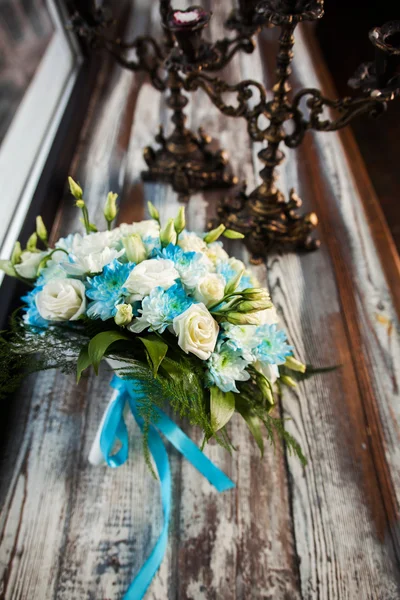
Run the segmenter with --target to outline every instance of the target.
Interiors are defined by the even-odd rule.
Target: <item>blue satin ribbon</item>
[[[218,469],[163,411],[157,408],[157,421],[150,426],[148,438],[149,449],[151,453],[159,476],[164,520],[162,531],[150,555],[129,587],[123,600],[142,600],[163,559],[167,546],[169,525],[171,509],[171,499],[172,483],[168,455],[160,435],[160,431],[191,464],[221,493],[236,486],[222,471]],[[114,375],[111,385],[118,393],[108,409],[100,436],[100,447],[105,460],[109,466],[115,468],[120,466],[127,460],[129,447],[128,433],[124,418],[124,412],[127,402],[133,416],[143,432],[144,421],[138,411],[143,394],[140,387],[140,382],[124,380]],[[112,452],[117,441],[122,445],[116,453]]]

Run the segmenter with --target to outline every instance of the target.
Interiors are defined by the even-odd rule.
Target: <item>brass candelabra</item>
[[[334,131],[346,126],[353,118],[363,114],[377,116],[385,110],[387,103],[400,95],[400,21],[391,22],[370,32],[370,38],[375,48],[375,62],[362,64],[348,83],[360,92],[358,96],[334,100],[327,98],[317,89],[305,88],[289,98],[295,27],[302,21],[320,19],[323,15],[323,0],[239,0],[239,5],[228,18],[225,26],[235,34],[213,43],[203,40],[202,34],[212,15],[197,5],[184,10],[172,10],[170,0],[160,0],[160,11],[164,34],[160,43],[148,36],[140,36],[130,43],[108,37],[109,20],[102,10],[92,8],[90,20],[79,8],[72,19],[73,27],[94,46],[103,47],[111,53],[122,66],[135,71],[140,70],[147,72],[154,87],[162,92],[168,91],[167,104],[172,111],[173,131],[167,138],[161,128],[156,137],[159,149],[148,147],[143,152],[149,170],[142,173],[143,179],[170,183],[184,201],[198,190],[231,186],[239,182],[231,171],[226,154],[223,150],[211,150],[211,139],[202,129],[196,134],[187,128],[184,110],[189,100],[185,93],[203,89],[215,106],[226,116],[245,118],[251,140],[267,143],[258,155],[264,165],[260,173],[262,183],[248,195],[243,185],[235,196],[225,198],[218,208],[218,221],[245,234],[244,241],[256,263],[261,261],[272,245],[310,249],[318,248],[319,242],[312,237],[318,222],[316,213],[298,214],[301,200],[292,188],[288,201],[276,186],[277,168],[285,158],[282,145],[295,149],[301,143],[307,130]],[[211,74],[224,68],[238,51],[250,53],[255,49],[254,36],[265,26],[280,27],[279,46],[277,56],[276,80],[270,101],[262,84],[251,79],[233,85]],[[236,98],[235,107],[223,100],[225,92],[235,92]],[[128,60],[127,50],[136,50],[136,59]],[[336,112],[332,118],[325,115],[326,107]],[[287,133],[284,126],[289,120],[292,124],[291,132]],[[261,127],[261,116],[269,121],[266,127]]]

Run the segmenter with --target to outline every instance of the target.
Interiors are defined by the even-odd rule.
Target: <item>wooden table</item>
[[[305,469],[281,447],[269,448],[262,460],[242,420],[234,419],[229,430],[239,451],[232,455],[212,444],[205,452],[238,484],[235,490],[220,495],[169,446],[173,475],[173,512],[167,556],[146,597],[155,600],[289,600],[304,599],[394,600],[400,597],[399,574],[400,537],[398,515],[400,488],[399,324],[396,309],[400,306],[399,261],[352,137],[348,131],[343,134],[309,134],[299,152],[290,151],[281,172],[281,187],[296,186],[307,208],[315,210],[320,218],[321,250],[311,254],[272,254],[264,266],[254,269],[268,286],[299,358],[318,366],[341,365],[335,372],[310,379],[285,395],[281,409],[290,431],[299,439],[310,462]],[[110,394],[110,371],[103,367],[98,377],[91,375],[77,386],[72,378],[53,371],[26,380],[10,411],[2,459],[0,495],[1,504],[0,597],[9,600],[120,599],[159,534],[161,523],[159,488],[144,465],[139,432],[133,431],[133,449],[128,463],[118,470],[91,467],[86,460],[95,431]],[[121,220],[139,219],[145,216],[145,200],[151,199],[165,218],[178,210],[176,195],[167,187],[141,183],[142,149],[151,142],[159,122],[169,123],[164,100],[140,75],[133,75],[106,61],[88,116],[71,172],[83,185],[91,216],[99,220],[107,190],[119,191],[123,198]],[[236,173],[253,187],[257,180],[257,148],[249,143],[244,122],[221,116],[199,91],[188,110],[191,127],[203,126],[228,149]],[[233,81],[251,76],[271,85],[274,31],[266,31],[254,55],[238,56],[226,72]],[[316,48],[297,33],[294,85],[320,86],[332,91]],[[201,230],[215,209],[218,193],[193,196],[188,207],[188,227]],[[132,32],[157,31],[157,11],[143,0],[135,10]],[[65,234],[81,226],[69,196],[62,205],[53,236]],[[230,2],[213,2],[212,36],[219,36]],[[237,256],[247,258],[240,242],[230,248]],[[200,442],[200,432],[186,428],[194,440]]]

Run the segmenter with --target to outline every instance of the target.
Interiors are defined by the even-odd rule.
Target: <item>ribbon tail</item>
[[[168,539],[168,532],[171,509],[171,499],[172,483],[168,455],[161,438],[155,428],[151,426],[148,433],[148,442],[150,451],[154,460],[159,476],[161,488],[161,498],[163,510],[164,521],[162,531],[149,557],[129,587],[124,597],[124,600],[141,600],[144,596],[148,588],[160,566],[166,551]],[[129,401],[132,413],[142,431],[144,423],[137,411],[136,400],[130,396]]]
[[[116,396],[109,406],[106,413],[102,427],[100,438],[100,448],[106,462],[111,467],[115,468],[120,466],[125,463],[128,457],[129,445],[128,433],[124,418],[124,409],[127,398],[126,386],[118,378],[114,377],[111,384],[117,392]],[[120,449],[113,454],[114,445],[117,440],[121,443]]]
[[[235,483],[216,466],[212,463],[196,445],[161,409],[157,409],[158,414],[158,418],[155,425],[173,445],[220,493],[235,487]]]

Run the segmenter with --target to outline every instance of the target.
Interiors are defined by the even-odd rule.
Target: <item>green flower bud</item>
[[[35,231],[28,239],[26,249],[31,252],[36,252],[37,250],[37,235]]]
[[[305,373],[306,371],[306,365],[302,363],[296,359],[292,356],[288,356],[286,359],[285,366],[291,370],[296,371],[301,373]]]
[[[227,296],[235,292],[239,284],[244,272],[244,269],[240,270],[242,271],[237,272],[237,273],[227,284],[224,291],[224,295]]]
[[[126,251],[126,255],[129,261],[137,264],[145,260],[147,256],[147,253],[141,237],[139,234],[132,234],[121,239]]]
[[[36,219],[36,232],[38,237],[42,242],[47,243],[48,235],[47,230],[45,226],[41,216],[37,216]]]
[[[234,325],[259,325],[259,318],[252,314],[247,313],[231,312],[225,317],[228,322]]]
[[[76,205],[78,208],[83,209],[85,206],[85,202],[82,200],[77,200]]]
[[[133,312],[131,304],[120,304],[116,306],[117,310],[116,314],[114,318],[115,322],[118,326],[125,326],[129,324],[132,320],[133,316]]]
[[[261,301],[264,300],[270,300],[270,296],[267,290],[263,288],[247,288],[241,292],[242,296],[247,300]]]
[[[204,241],[209,244],[210,243],[217,241],[219,237],[223,234],[226,229],[225,225],[221,224],[218,227],[208,232],[204,238]]]
[[[240,302],[236,307],[237,311],[245,313],[250,312],[256,312],[270,308],[271,308],[272,304],[270,300],[253,301],[249,301],[245,300]]]
[[[14,277],[16,277],[16,273],[12,264],[10,260],[0,260],[0,270],[4,271],[7,275]]]
[[[280,379],[281,383],[288,386],[293,388],[297,386],[297,384],[295,380],[291,377],[285,375],[281,375]]]
[[[70,190],[71,193],[76,200],[81,200],[83,197],[83,193],[82,188],[71,178],[73,177],[68,177],[68,179]]]
[[[159,212],[153,204],[149,201],[148,204],[148,210],[151,218],[157,221],[158,222],[160,222],[160,217]]]
[[[77,182],[72,179],[72,177],[68,177],[69,188],[71,192],[71,193],[76,200],[82,200],[83,196],[83,192],[81,186],[76,183]]]
[[[184,207],[180,207],[177,217],[175,219],[174,224],[176,232],[179,235],[185,228],[186,224],[185,213],[185,209]]]
[[[272,390],[271,385],[267,379],[264,375],[260,373],[261,374],[257,374],[257,384],[264,397],[267,401],[270,406],[273,406],[275,402]]]
[[[107,222],[108,223],[112,223],[112,221],[116,218],[118,210],[117,211],[116,201],[118,197],[118,194],[111,192],[109,192],[107,198],[104,209],[104,215]]]
[[[241,233],[230,229],[226,229],[223,234],[223,236],[229,239],[243,239],[245,236]]]
[[[161,230],[160,235],[160,240],[163,247],[166,247],[169,243],[176,244],[177,239],[177,235],[175,230],[174,219],[170,218],[167,223],[165,227]]]
[[[19,241],[17,241],[14,246],[13,251],[11,257],[11,264],[14,265],[19,263],[21,258],[22,250],[21,245]]]

